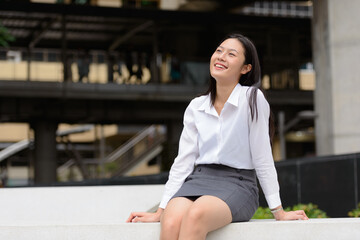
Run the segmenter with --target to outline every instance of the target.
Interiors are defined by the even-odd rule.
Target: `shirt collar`
[[[212,105],[211,102],[211,98],[209,93],[208,96],[207,94],[203,103],[202,103],[198,109],[200,111],[205,111],[205,113],[206,113],[217,116],[218,115],[215,109]],[[227,101],[228,103],[234,105],[232,106],[238,107],[238,101],[241,89],[241,85],[239,84],[237,84],[230,95]]]
[[[200,111],[205,111],[205,113],[206,113],[217,116],[216,110],[214,108],[211,103],[211,99],[210,94],[209,94],[205,96],[205,100],[204,101],[200,106],[198,109]]]
[[[239,84],[237,84],[230,95],[227,101],[229,103],[236,107],[238,107],[239,98],[241,89],[241,85]]]

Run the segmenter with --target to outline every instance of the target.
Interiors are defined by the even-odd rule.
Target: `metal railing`
[[[288,17],[301,18],[311,18],[313,14],[313,7],[311,1],[296,2],[274,1],[257,1],[240,10],[242,13],[251,15],[264,16]]]
[[[24,139],[9,146],[0,151],[0,162],[26,149],[33,143],[33,139]],[[88,125],[84,125],[65,130],[60,130],[56,132],[56,135],[61,137],[72,134],[85,132],[91,130],[94,126],[91,124],[86,124]]]
[[[104,159],[105,168],[109,172],[111,177],[116,176],[123,175],[142,162],[149,161],[162,151],[162,147],[161,145],[166,139],[165,135],[165,131],[164,127],[156,125],[152,125],[145,129],[136,135],[124,144],[116,149]]]
[[[282,203],[284,207],[290,206],[301,203],[312,203],[318,205],[319,209],[323,210],[331,217],[347,217],[347,213],[353,209],[357,208],[360,197],[360,153],[353,153],[351,154],[305,157],[303,158],[290,159],[285,161],[276,162],[276,166],[281,193]],[[265,198],[261,193],[260,202],[260,206],[266,206],[266,202]]]

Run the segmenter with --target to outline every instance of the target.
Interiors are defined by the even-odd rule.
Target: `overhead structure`
[[[303,18],[246,15],[242,13],[229,13],[229,9],[239,1],[218,1],[220,11],[166,11],[155,9],[114,8],[72,4],[45,4],[10,0],[0,2],[0,21],[16,39],[11,45],[12,50],[20,51],[29,66],[36,57],[36,52],[49,51],[57,53],[56,60],[64,65],[61,82],[46,82],[30,81],[30,66],[28,70],[28,78],[21,81],[0,81],[0,122],[29,122],[35,130],[35,136],[40,140],[34,144],[39,148],[37,155],[44,159],[53,158],[56,148],[52,141],[56,134],[57,124],[60,122],[69,123],[163,124],[167,126],[168,134],[167,151],[171,160],[177,152],[178,140],[181,130],[184,109],[192,98],[204,92],[206,81],[190,83],[181,79],[177,82],[163,84],[161,71],[163,58],[169,55],[175,56],[180,62],[188,64],[200,63],[207,66],[210,56],[225,34],[236,31],[250,37],[256,44],[261,62],[263,74],[270,76],[270,83],[273,74],[286,70],[291,72],[280,89],[269,89],[267,94],[275,115],[280,109],[286,111],[289,118],[298,112],[311,109],[313,102],[311,91],[299,91],[298,69],[300,65],[312,60],[311,42],[311,18]],[[152,78],[146,85],[115,84],[110,77],[107,84],[85,84],[72,81],[69,70],[69,57],[88,51],[111,70],[114,56],[135,52],[147,55]],[[52,163],[39,160],[37,169],[48,168],[52,175],[39,177],[39,182],[54,181],[53,176],[56,169]],[[0,56],[8,50],[0,47]],[[276,79],[269,85],[278,86]],[[253,1],[240,1],[247,4]]]

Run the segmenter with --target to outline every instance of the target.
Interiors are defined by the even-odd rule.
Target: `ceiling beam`
[[[41,39],[45,34],[52,26],[55,23],[60,21],[60,16],[57,17],[52,19],[44,24],[43,23],[42,21],[40,24],[41,28],[39,32],[33,34],[32,38],[29,44],[29,48],[31,49],[35,47],[35,46]]]
[[[147,21],[134,28],[127,33],[123,35],[117,37],[117,38],[110,46],[108,50],[110,51],[108,52],[114,51],[118,46],[126,41],[139,32],[140,32],[144,30],[153,25],[153,21],[149,20],[151,21]]]

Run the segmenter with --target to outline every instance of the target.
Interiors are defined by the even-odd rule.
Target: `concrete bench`
[[[160,228],[160,223],[124,223],[131,211],[146,211],[155,207],[158,203],[163,191],[163,185],[143,185],[141,186],[118,186],[31,188],[0,189],[0,239],[13,240],[17,239],[26,240],[59,240],[76,239],[97,240],[102,239],[113,240],[150,240],[159,238]],[[324,240],[339,239],[360,239],[360,219],[348,218],[336,218],[334,219],[312,219],[308,221],[291,221],[277,222],[273,220],[255,220],[245,223],[234,223],[209,234],[207,239],[212,240],[235,240],[269,239],[273,240],[310,239]]]
[[[360,239],[360,219],[339,218],[337,219],[311,219],[308,221],[299,221],[293,222],[291,221],[277,222],[273,220],[255,220],[245,223],[233,223],[223,228],[210,233],[206,240],[307,240],[311,239],[318,240],[333,240]],[[79,240],[99,240],[103,239],[110,240],[158,240],[160,231],[160,223],[117,223],[119,224],[89,225],[50,225],[0,226],[0,239],[13,240],[70,240],[74,239]]]

